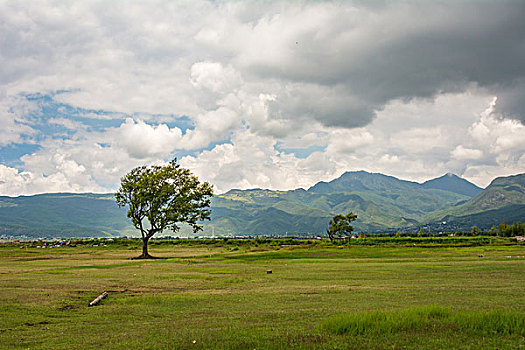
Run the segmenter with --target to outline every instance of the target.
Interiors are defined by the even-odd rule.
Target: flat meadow
[[[94,246],[93,242],[77,242],[76,247],[36,248],[35,243],[5,243],[0,245],[0,348],[75,349],[273,349],[303,348],[308,349],[478,349],[482,348],[517,349],[525,347],[525,245],[509,240],[495,239],[433,240],[425,238],[395,241],[366,238],[363,244],[335,245],[323,240],[195,240],[153,241],[149,253],[164,259],[152,260],[130,260],[141,253],[140,243],[135,240],[108,242]],[[88,307],[88,303],[104,291],[110,293],[98,306]]]

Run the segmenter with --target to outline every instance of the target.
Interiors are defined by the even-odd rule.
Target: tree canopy
[[[357,219],[357,215],[350,211],[347,215],[339,214],[336,215],[330,220],[329,225],[327,232],[330,240],[339,239],[350,236],[354,228],[351,223]]]
[[[179,230],[181,222],[189,224],[195,232],[203,228],[197,222],[210,219],[211,212],[209,208],[213,189],[209,183],[205,182],[201,183],[189,170],[181,167],[177,163],[175,158],[170,163],[164,166],[141,166],[133,169],[121,179],[121,185],[115,196],[117,204],[121,207],[128,206],[127,215],[135,227],[140,230],[143,242],[143,254],[138,258],[151,258],[147,249],[147,244],[150,238],[157,233],[169,229],[175,232]]]

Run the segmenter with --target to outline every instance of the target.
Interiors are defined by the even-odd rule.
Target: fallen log
[[[104,292],[92,301],[90,302],[88,306],[91,307],[97,305],[100,301],[108,296],[108,292],[104,291]]]

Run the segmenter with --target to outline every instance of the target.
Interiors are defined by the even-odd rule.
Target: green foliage
[[[350,211],[347,215],[340,214],[336,215],[330,220],[329,225],[327,232],[329,238],[332,242],[335,239],[340,239],[344,237],[349,237],[352,233],[354,227],[350,224],[357,219],[357,215]]]
[[[498,231],[498,235],[502,237],[506,237],[521,236],[525,235],[525,225],[520,222],[516,222],[511,225],[508,225],[505,220],[505,222],[499,225]]]
[[[144,251],[143,255],[147,255],[147,241],[155,234],[170,229],[175,232],[179,230],[179,223],[188,223],[196,233],[201,227],[197,222],[210,218],[210,198],[213,194],[212,186],[206,182],[202,183],[187,169],[181,168],[176,162],[174,158],[167,166],[141,166],[133,169],[121,179],[121,186],[114,196],[119,207],[129,206],[127,214],[135,227],[140,230],[144,244]]]

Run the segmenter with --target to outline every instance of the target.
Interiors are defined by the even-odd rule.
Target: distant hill
[[[525,204],[525,174],[520,174],[518,175],[503,177],[499,177],[493,180],[489,186],[482,192],[457,209],[464,212],[480,212],[489,209],[499,209],[514,204]]]
[[[117,207],[113,194],[76,194],[59,193],[55,194],[44,194],[32,196],[8,197],[0,196],[0,235],[36,237],[86,237],[117,236],[134,231],[132,226],[126,219],[125,209]]]
[[[448,225],[457,226],[464,229],[476,225],[480,228],[487,230],[494,225],[497,225],[506,220],[509,223],[520,221],[525,222],[525,174],[513,175],[515,176],[499,177],[492,181],[490,185],[476,196],[463,204],[453,207],[439,213],[439,215],[432,222],[446,221]]]
[[[385,193],[418,188],[420,184],[413,182],[398,179],[394,177],[385,175],[378,173],[369,173],[365,171],[358,171],[354,172],[347,172],[340,176],[340,177],[329,182],[320,182],[311,187],[308,191],[315,193],[328,193],[351,192],[364,192]]]
[[[468,196],[473,197],[480,193],[483,189],[454,174],[448,173],[440,177],[427,181],[422,184],[422,187],[427,188],[438,189],[450,191],[460,194]]]
[[[470,230],[473,225],[487,229],[506,220],[510,223],[521,220],[525,222],[525,174],[495,179],[487,189],[481,191],[474,185],[454,175],[446,175],[420,184],[385,175],[360,171],[346,173],[330,182],[321,182],[306,190],[279,191],[259,189],[230,191],[212,198],[212,220],[204,222],[204,231],[197,234],[210,236],[235,235],[323,235],[332,216],[338,213],[354,212],[359,215],[354,227],[360,232],[394,232],[399,229],[418,230],[420,226],[432,231],[458,231]],[[0,236],[55,237],[72,237],[134,235],[138,234],[126,217],[126,210],[116,206],[113,194],[69,194],[64,193],[14,197],[0,197]],[[184,227],[178,235],[191,235],[191,231]]]

